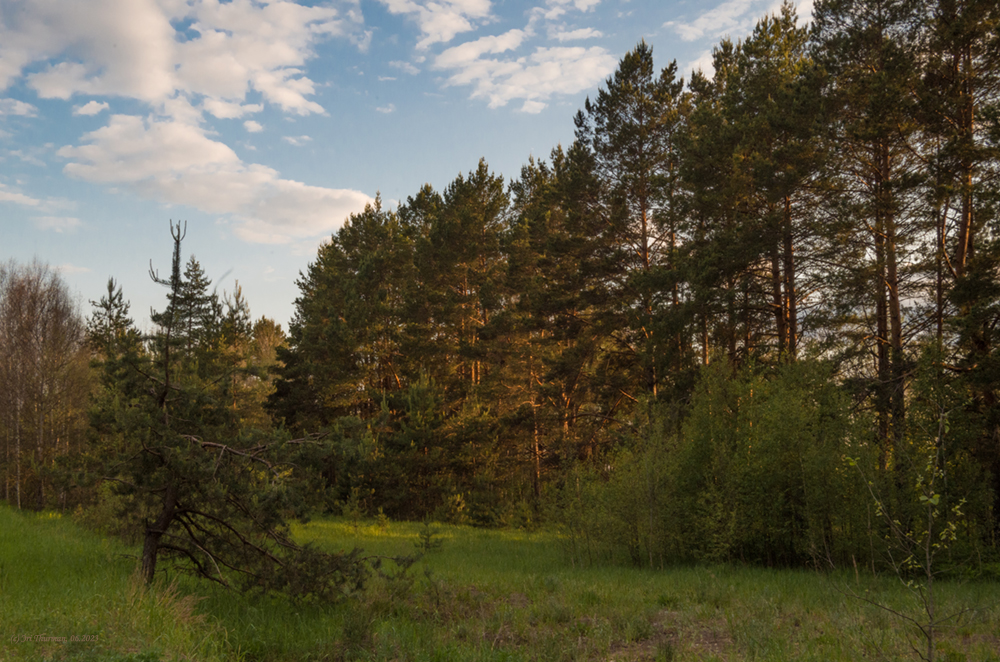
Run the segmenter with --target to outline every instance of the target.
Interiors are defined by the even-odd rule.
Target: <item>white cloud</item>
[[[345,37],[363,50],[371,40],[371,31],[364,31],[359,0],[335,0],[312,4],[286,0],[0,0],[0,92],[20,78],[42,98],[70,99],[75,95],[124,97],[147,104],[150,116],[111,115],[106,126],[83,136],[77,145],[66,145],[56,153],[69,161],[63,170],[68,176],[125,189],[163,203],[188,205],[210,213],[224,214],[237,235],[253,241],[291,242],[333,231],[350,212],[360,211],[371,198],[357,191],[322,188],[284,179],[271,167],[243,162],[229,146],[218,140],[205,124],[206,118],[242,119],[270,104],[293,116],[326,113],[313,98],[317,86],[306,74],[305,65],[314,57],[317,44],[332,37]],[[0,187],[0,201],[46,209],[54,204]],[[36,115],[35,106],[12,99],[0,99],[0,115]],[[91,101],[74,109],[77,114],[96,114],[108,108],[107,101]],[[263,130],[261,123],[246,119],[243,126],[251,134]],[[302,145],[309,137],[289,138],[289,142]]]
[[[408,62],[402,61],[390,61],[389,64],[391,66],[399,69],[405,73],[412,75],[419,74],[420,70],[412,64]]]
[[[704,12],[690,22],[672,21],[664,22],[663,27],[671,28],[684,41],[693,41],[705,38],[712,38],[721,37],[731,33],[735,30],[739,33],[745,33],[751,28],[759,13],[760,0],[726,0],[713,8]]]
[[[375,107],[377,112],[385,114],[389,114],[393,113],[396,109],[394,104],[390,103],[385,106]]]
[[[57,233],[70,232],[74,231],[81,225],[81,221],[77,218],[73,217],[43,216],[41,217],[35,217],[31,219],[35,226],[40,229],[53,231]]]
[[[617,60],[602,47],[539,47],[530,56],[499,58],[489,58],[484,55],[502,53],[518,46],[525,33],[518,29],[497,37],[487,37],[446,50],[435,61],[436,68],[456,70],[447,80],[447,85],[473,85],[472,97],[488,98],[490,108],[503,106],[514,100],[523,100],[522,112],[539,113],[552,95],[576,93],[599,84],[616,66]]]
[[[512,29],[498,35],[485,36],[445,49],[433,59],[433,68],[451,72],[446,81],[447,86],[471,85],[473,98],[487,98],[492,109],[516,100],[523,101],[520,110],[527,113],[537,113],[546,107],[550,98],[555,95],[576,93],[599,84],[616,66],[617,60],[602,47],[537,47],[529,54],[524,54],[524,49],[537,34],[540,24],[548,24],[546,32],[549,39],[561,42],[594,38],[604,35],[594,28],[567,29],[565,24],[551,25],[571,11],[588,12],[598,5],[601,0],[547,0],[544,4],[528,11],[528,23],[523,29]],[[387,3],[395,2],[412,5],[412,0],[381,0]]]
[[[145,121],[139,117],[123,115],[112,115],[109,125],[86,134],[83,138],[88,144],[77,147],[64,147],[57,151],[57,155],[76,161],[65,166],[65,172],[71,176],[94,182],[113,183],[137,183],[160,175],[165,171],[190,172],[239,164],[239,158],[227,145],[209,139],[200,127],[175,121]]]
[[[671,28],[685,41],[711,40],[713,42],[727,36],[740,39],[751,33],[760,19],[768,15],[776,15],[780,13],[782,0],[728,0],[705,12],[689,22],[671,21],[664,23],[663,27]],[[717,43],[712,43],[710,48],[706,48],[696,57],[680,68],[682,72],[702,71],[708,77],[714,76],[714,70],[712,50]],[[805,25],[811,21],[814,4],[814,0],[804,0],[795,7],[799,26]]]
[[[7,202],[32,207],[37,207],[42,205],[42,201],[18,192],[9,190],[0,182],[0,203]]]
[[[284,136],[282,139],[290,144],[294,146],[301,146],[311,141],[313,139],[307,135],[302,135],[300,136]]]
[[[759,19],[766,15],[780,12],[781,0],[726,0],[716,6],[702,13],[691,21],[668,21],[662,26],[671,29],[684,41],[694,41],[702,39],[716,40],[728,36],[738,38],[751,32]],[[814,0],[805,0],[797,9],[800,25],[811,20]]]
[[[418,50],[423,50],[436,43],[447,43],[458,34],[470,31],[490,20],[491,0],[381,0],[393,14],[407,15],[417,23],[422,35],[416,46]]]
[[[44,161],[32,154],[28,154],[21,150],[12,150],[8,153],[26,163],[40,167],[44,167],[45,165]]]
[[[202,103],[202,107],[208,112],[214,116],[221,119],[234,119],[239,118],[246,114],[260,112],[264,107],[260,104],[242,104],[238,102],[229,102],[217,99],[208,98]]]
[[[338,228],[349,214],[360,211],[372,198],[358,191],[323,188],[281,178],[277,171],[262,165],[245,163],[227,146],[210,138],[203,128],[173,120],[114,115],[107,126],[84,135],[82,146],[61,148],[57,154],[72,161],[64,167],[67,174],[88,181],[123,186],[147,198],[171,204],[187,205],[211,213],[226,215],[236,234],[248,241],[275,243],[284,243],[328,233]]]
[[[518,29],[514,29],[500,35],[494,36],[487,36],[444,50],[435,60],[435,68],[464,68],[472,65],[484,54],[496,54],[518,48],[528,35],[526,31]]]
[[[310,7],[286,0],[261,1],[257,0],[93,0],[72,3],[64,0],[14,0],[19,11],[7,13],[0,25],[0,90],[5,89],[33,63],[47,63],[41,70],[27,74],[26,81],[41,97],[67,99],[76,94],[124,96],[158,105],[179,94],[238,105],[222,112],[233,113],[251,89],[257,91],[269,102],[295,114],[321,113],[323,108],[307,97],[314,93],[314,83],[303,74],[302,67],[314,54],[314,45],[331,36],[354,36],[362,22],[360,11],[353,2],[342,11],[328,5]]]
[[[339,228],[350,214],[361,212],[366,204],[374,203],[374,199],[357,191],[316,187],[293,181],[279,179],[268,183],[266,194],[259,199],[252,215],[240,214],[239,225],[236,230],[237,234],[246,240],[261,243],[287,243],[293,240],[328,234]]]
[[[559,19],[572,9],[577,11],[586,12],[591,10],[599,4],[601,0],[547,0],[544,7],[537,7],[532,10],[531,14],[533,19],[542,18],[551,21]]]
[[[0,116],[8,115],[13,116],[35,117],[37,114],[37,108],[31,104],[14,99],[8,98],[0,99]]]
[[[568,31],[558,30],[550,32],[549,36],[554,39],[560,42],[596,38],[602,37],[603,33],[597,30],[590,28],[576,29],[578,30]]]
[[[81,106],[74,106],[73,111],[73,115],[91,116],[96,115],[109,108],[109,104],[106,102],[99,102],[92,100]]]
[[[681,73],[687,72],[685,75],[689,78],[691,72],[700,71],[707,77],[711,79],[714,75],[714,59],[712,51],[704,51],[696,58],[680,68]]]
[[[377,76],[379,77],[377,79],[381,82],[387,82],[396,81],[397,79],[396,77],[388,76]]]

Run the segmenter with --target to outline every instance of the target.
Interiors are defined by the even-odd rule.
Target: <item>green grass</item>
[[[129,551],[84,532],[64,520],[22,515],[0,508],[0,616],[10,632],[0,646],[0,660],[213,660],[293,662],[328,660],[486,661],[633,660],[912,660],[916,634],[899,619],[847,594],[853,591],[914,615],[915,602],[894,578],[722,566],[681,568],[653,571],[615,567],[571,567],[558,535],[436,525],[439,548],[430,550],[403,578],[374,580],[365,594],[339,605],[296,604],[277,596],[251,599],[187,579],[145,592],[130,577],[134,562],[123,555]],[[941,583],[937,590],[942,609],[969,607],[955,626],[943,633],[938,652],[942,661],[1000,662],[1000,588],[994,583]],[[322,519],[294,527],[294,535],[331,551],[362,547],[369,557],[416,553],[423,525]],[[99,634],[98,644],[78,645],[44,642],[10,644],[10,633]]]
[[[133,575],[134,551],[82,529],[55,513],[31,514],[0,506],[0,654],[0,660],[70,660],[82,662],[150,662],[160,659],[196,660],[206,662],[225,659],[220,627],[208,616],[196,612],[197,597],[180,594],[176,587],[165,585],[147,591]]]

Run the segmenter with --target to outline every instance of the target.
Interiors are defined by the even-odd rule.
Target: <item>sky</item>
[[[428,183],[439,191],[484,160],[509,182],[530,157],[546,159],[554,146],[573,142],[573,116],[614,71],[621,57],[643,39],[652,46],[657,68],[676,60],[686,80],[693,69],[711,70],[711,50],[724,38],[743,39],[762,16],[777,11],[781,0],[9,0],[0,0],[0,262],[41,262],[59,271],[86,316],[112,276],[121,286],[139,328],[148,329],[150,309],[163,309],[166,291],[150,279],[150,269],[168,276],[172,249],[171,221],[186,226],[183,257],[195,256],[221,296],[240,286],[254,317],[267,316],[287,327],[299,292],[296,280],[343,221],[380,195],[384,206],[394,207]],[[800,21],[809,19],[811,0],[798,6]]]

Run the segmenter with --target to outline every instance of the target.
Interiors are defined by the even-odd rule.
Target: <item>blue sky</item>
[[[121,283],[137,323],[147,326],[150,307],[162,308],[165,292],[149,279],[150,260],[162,275],[168,272],[171,248],[168,221],[188,221],[183,255],[195,254],[221,294],[239,282],[255,316],[266,315],[287,326],[298,291],[294,281],[315,255],[317,246],[378,193],[391,208],[428,182],[438,190],[485,158],[493,170],[510,180],[530,156],[545,158],[554,146],[572,142],[574,114],[613,71],[622,55],[643,38],[652,45],[658,67],[676,59],[683,72],[709,66],[711,49],[724,37],[744,38],[760,17],[777,9],[781,0],[327,0],[0,0],[0,260],[41,261],[60,270],[87,314],[111,275]],[[809,16],[810,2],[799,6],[800,21]]]

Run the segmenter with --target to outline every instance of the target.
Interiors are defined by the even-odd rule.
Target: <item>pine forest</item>
[[[699,564],[997,575],[1000,559],[1000,8],[994,0],[817,0],[808,26],[789,3],[761,21],[744,41],[718,43],[711,73],[683,74],[640,41],[574,116],[575,139],[505,178],[492,171],[485,157],[438,191],[428,184],[393,208],[378,201],[346,220],[299,276],[294,318],[287,327],[251,314],[250,293],[217,291],[194,255],[199,238],[182,223],[162,224],[162,253],[143,257],[165,296],[148,332],[140,331],[128,307],[129,283],[110,280],[106,294],[83,313],[56,272],[44,265],[7,263],[0,271],[0,426],[4,501],[21,510],[56,509],[138,546],[145,580],[174,567],[225,585],[272,588],[295,595],[340,596],[365,579],[359,552],[330,554],[296,540],[289,523],[321,513],[560,532],[574,564],[612,563],[651,568]]]

